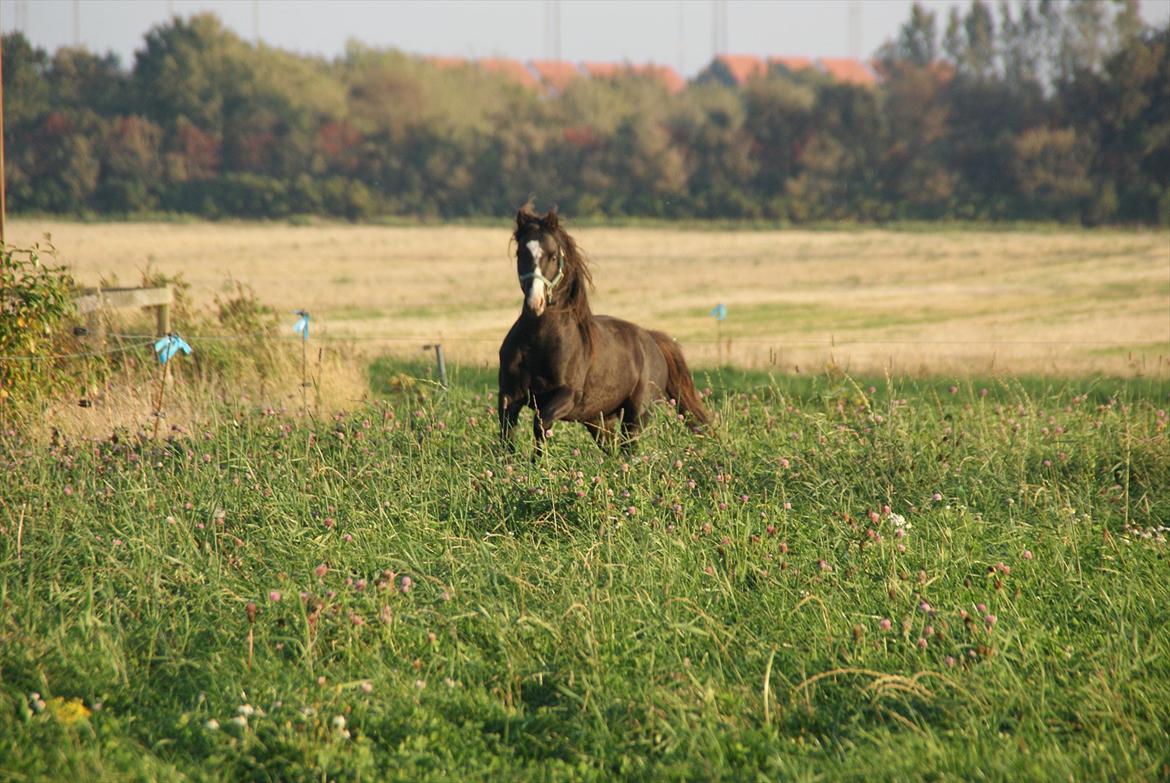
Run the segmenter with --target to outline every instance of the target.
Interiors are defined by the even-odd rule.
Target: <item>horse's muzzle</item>
[[[525,302],[525,307],[537,317],[541,316],[545,311],[547,304],[547,299],[544,288],[543,282],[538,280],[533,280],[531,285],[526,293]]]

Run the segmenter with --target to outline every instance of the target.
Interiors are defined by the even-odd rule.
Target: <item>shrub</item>
[[[0,259],[0,404],[17,394],[24,398],[37,390],[51,385],[54,367],[51,356],[64,337],[60,328],[64,319],[74,313],[73,280],[64,267],[57,265],[55,248],[50,244],[28,248],[2,247]]]

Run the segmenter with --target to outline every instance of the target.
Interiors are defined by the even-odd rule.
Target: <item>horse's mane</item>
[[[593,286],[592,276],[585,256],[573,238],[561,224],[555,208],[543,216],[536,213],[531,200],[518,210],[517,227],[513,237],[518,242],[530,225],[536,224],[542,232],[553,236],[564,255],[565,275],[564,290],[556,293],[557,300],[571,310],[581,330],[582,337],[591,352],[596,327],[586,291]]]

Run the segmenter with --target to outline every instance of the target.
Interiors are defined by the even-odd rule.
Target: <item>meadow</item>
[[[395,392],[322,421],[249,406],[219,408],[201,429],[154,444],[123,436],[46,444],[6,431],[0,451],[0,767],[6,780],[848,779],[1165,780],[1170,770],[1170,580],[1166,580],[1170,482],[1166,381],[1009,381],[868,380],[831,372],[801,378],[729,371],[698,374],[719,428],[699,439],[660,410],[634,455],[602,455],[580,428],[558,428],[543,462],[501,455],[496,445],[491,372],[455,367],[450,391],[417,379],[424,368],[383,360],[372,369],[372,385]]]
[[[673,228],[576,227],[568,225],[590,258],[597,289],[590,295],[594,310],[664,329],[681,341],[693,365],[755,367],[788,373],[815,372],[830,363],[853,373],[1086,376],[1094,374],[1170,377],[1170,234],[1163,230],[959,229],[920,227],[915,230],[692,230]],[[452,361],[489,367],[520,304],[506,221],[494,227],[251,223],[85,223],[20,218],[9,225],[9,241],[22,246],[50,234],[79,281],[90,286],[105,280],[135,286],[145,270],[185,278],[196,306],[208,305],[241,282],[251,286],[262,301],[284,313],[301,307],[313,312],[316,336],[351,339],[374,352],[417,357],[421,345],[441,338]],[[728,319],[718,327],[709,312],[720,301],[728,307]]]
[[[1165,232],[925,231],[768,232],[590,228],[575,232],[595,257],[596,308],[669,329],[681,337],[717,426],[696,437],[661,407],[632,454],[601,453],[580,427],[558,425],[544,459],[534,463],[525,426],[515,456],[497,447],[493,351],[519,305],[505,228],[47,223],[22,220],[8,237],[19,244],[47,229],[81,282],[136,282],[144,269],[185,276],[197,310],[246,282],[278,312],[304,306],[314,312],[314,340],[336,349],[323,383],[347,389],[301,408],[295,355],[260,394],[230,374],[266,343],[195,341],[196,355],[176,359],[168,415],[163,437],[151,440],[149,405],[60,403],[93,426],[60,429],[51,409],[32,427],[0,422],[0,780],[745,780],[1165,780],[1170,778],[1170,345],[1170,249]],[[419,347],[439,334],[448,342],[451,388],[439,388]],[[713,300],[729,304],[720,347],[711,342]],[[131,363],[120,394],[135,396]]]

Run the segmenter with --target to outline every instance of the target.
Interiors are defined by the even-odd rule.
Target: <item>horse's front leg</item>
[[[544,452],[544,441],[551,433],[551,428],[554,422],[569,412],[573,405],[573,393],[568,387],[559,387],[535,397],[533,404],[535,413],[533,424],[535,443],[535,457],[540,458]]]
[[[500,435],[501,441],[509,454],[513,454],[515,450],[515,441],[514,432],[521,411],[524,405],[524,399],[516,400],[501,392],[498,397],[498,413],[500,428]]]

